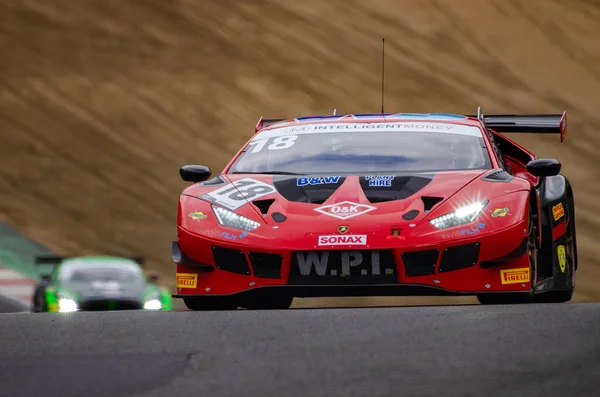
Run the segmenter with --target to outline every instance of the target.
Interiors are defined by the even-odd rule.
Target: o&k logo
[[[340,219],[348,219],[355,216],[361,215],[376,209],[377,208],[369,205],[359,204],[353,202],[347,201],[325,206],[313,209],[325,215],[328,215]]]
[[[367,235],[348,235],[344,236],[338,235],[330,235],[326,236],[319,236],[318,241],[318,246],[336,246],[345,245],[349,246],[354,245],[366,245],[367,239]]]

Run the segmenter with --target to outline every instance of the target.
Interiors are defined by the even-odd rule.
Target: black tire
[[[280,310],[289,309],[293,301],[293,297],[289,296],[272,296],[261,294],[255,294],[245,297],[242,301],[241,306],[247,309],[254,310]]]
[[[533,287],[532,291],[526,292],[494,293],[477,295],[477,298],[480,304],[487,305],[512,304],[519,304],[532,303],[534,299]],[[530,206],[529,211],[529,223],[528,246],[528,252],[530,268],[530,275],[532,282],[532,284],[536,277],[536,272],[538,257],[537,226],[536,219],[533,214]]]
[[[185,304],[188,309],[195,311],[211,311],[230,310],[234,310],[238,308],[238,303],[236,299],[229,297],[195,297],[191,298],[183,298]]]
[[[42,289],[37,289],[34,295],[33,310],[33,311],[38,313],[43,312],[47,312],[47,303],[45,297],[45,291]]]
[[[574,202],[569,197],[566,214],[567,219],[566,240],[567,240],[566,249],[567,262],[571,276],[570,284],[568,289],[545,292],[535,298],[536,302],[543,303],[565,303],[570,301],[573,297],[575,286],[575,278],[577,267],[577,249],[575,237],[575,229]]]

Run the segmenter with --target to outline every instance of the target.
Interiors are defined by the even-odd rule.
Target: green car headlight
[[[58,303],[59,305],[59,312],[73,312],[78,310],[78,305],[76,301],[72,299],[66,298],[61,298]]]
[[[461,207],[452,212],[430,220],[430,223],[438,229],[444,229],[469,223],[473,222],[480,214],[485,206],[487,205],[488,201],[477,202],[467,205]]]
[[[145,302],[143,308],[147,310],[159,310],[162,308],[162,304],[160,300],[158,299],[152,299]]]

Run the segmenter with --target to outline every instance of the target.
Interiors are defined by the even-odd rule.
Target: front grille
[[[391,250],[331,250],[329,251],[297,251],[292,253],[292,257],[288,283],[296,285],[352,285],[375,284],[398,284],[395,260]]]
[[[79,304],[79,311],[99,311],[122,310],[135,310],[142,309],[141,303],[138,301],[129,300],[111,299],[102,299],[98,300],[94,300],[84,301]]]
[[[475,243],[446,248],[443,253],[439,268],[439,272],[445,272],[467,268],[471,267],[476,265],[478,258],[480,247],[480,243]]]
[[[281,279],[281,268],[283,259],[283,255],[277,254],[260,253],[256,252],[250,252],[248,255],[252,265],[255,277]]]
[[[212,246],[213,257],[217,268],[224,271],[241,274],[250,275],[250,270],[246,258],[243,251],[215,246]]]
[[[435,269],[439,253],[439,248],[434,250],[430,250],[402,253],[402,258],[405,270],[405,276],[408,277],[431,275],[435,273]]]

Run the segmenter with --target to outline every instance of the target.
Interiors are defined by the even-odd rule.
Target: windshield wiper
[[[277,171],[266,171],[262,172],[232,172],[232,174],[257,174],[276,175],[303,175],[305,174],[293,173],[295,172]]]

